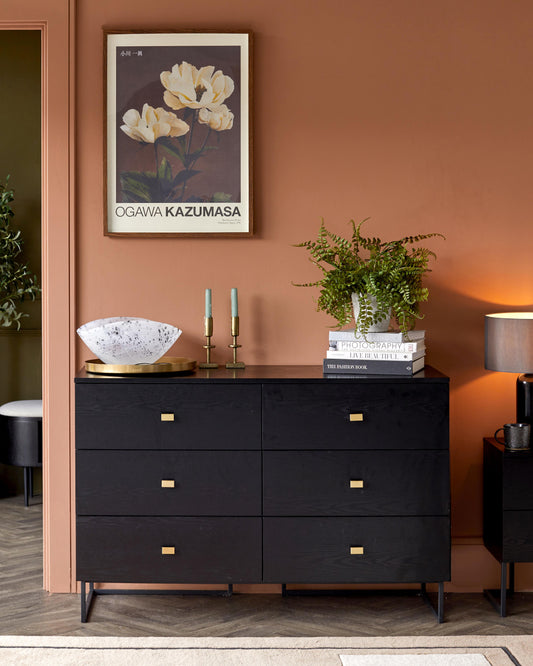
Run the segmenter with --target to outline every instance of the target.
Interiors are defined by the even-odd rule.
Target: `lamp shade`
[[[520,373],[533,373],[533,312],[510,312],[506,313],[497,313],[485,315],[485,368],[489,370]]]

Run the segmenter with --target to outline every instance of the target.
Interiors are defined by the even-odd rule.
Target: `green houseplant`
[[[19,309],[19,305],[26,297],[30,297],[34,300],[40,291],[37,282],[37,277],[32,273],[27,265],[17,260],[22,250],[21,232],[13,229],[9,224],[14,215],[11,204],[14,199],[14,191],[8,187],[9,181],[9,175],[5,184],[0,184],[0,326],[8,327],[15,323],[20,329],[20,319],[26,315]]]
[[[437,257],[433,251],[415,244],[423,240],[442,235],[437,233],[408,236],[392,241],[384,241],[376,237],[364,237],[361,232],[361,227],[369,218],[357,224],[351,219],[352,233],[350,238],[345,238],[327,230],[322,218],[317,240],[308,240],[295,246],[307,248],[311,261],[322,271],[322,278],[316,281],[294,286],[320,287],[320,294],[317,304],[317,311],[324,311],[335,318],[339,327],[349,324],[353,315],[353,294],[359,297],[359,311],[355,321],[355,334],[366,336],[370,328],[385,320],[392,314],[396,319],[400,330],[405,333],[414,327],[417,320],[422,318],[418,305],[428,299],[428,289],[422,286],[422,278],[428,269],[429,259]]]

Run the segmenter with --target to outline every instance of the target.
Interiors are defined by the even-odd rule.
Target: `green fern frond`
[[[339,327],[350,323],[352,316],[352,292],[359,295],[360,309],[356,323],[356,330],[365,335],[370,326],[384,319],[391,308],[401,330],[405,332],[411,329],[422,316],[418,305],[428,299],[428,289],[422,286],[422,277],[430,270],[428,266],[430,259],[436,259],[435,253],[431,249],[412,245],[436,237],[445,238],[441,233],[421,234],[384,242],[378,237],[366,237],[362,235],[361,228],[368,218],[357,224],[353,219],[349,221],[352,231],[350,238],[345,238],[328,230],[322,217],[317,240],[305,241],[294,246],[306,248],[310,260],[322,273],[323,277],[319,280],[294,286],[319,287],[320,293],[317,303],[317,310],[326,312],[336,320]],[[371,306],[370,296],[376,298],[377,304],[375,311]]]

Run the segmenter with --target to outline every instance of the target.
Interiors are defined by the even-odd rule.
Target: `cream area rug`
[[[490,666],[490,662],[481,654],[472,654],[462,653],[460,654],[400,654],[402,655],[382,654],[375,655],[347,656],[341,655],[342,666]]]
[[[124,638],[84,636],[2,636],[0,640],[0,665],[5,666],[101,666],[110,664],[117,666],[425,666],[533,666],[533,636],[443,636],[348,638],[343,637],[289,638],[167,638],[145,637]]]

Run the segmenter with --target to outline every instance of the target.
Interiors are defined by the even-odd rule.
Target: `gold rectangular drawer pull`
[[[161,413],[161,421],[164,422],[173,422],[174,420],[174,414],[172,413]]]
[[[363,421],[363,413],[350,413],[349,418],[350,422],[359,422]]]
[[[350,488],[359,488],[359,489],[364,487],[364,481],[362,480],[350,480]]]
[[[175,481],[170,479],[165,479],[161,480],[161,487],[164,488],[174,488],[175,486]]]
[[[350,547],[350,554],[353,555],[363,555],[364,553],[364,547],[362,546],[354,546]]]
[[[162,547],[161,548],[161,554],[164,555],[175,555],[175,547],[168,546],[164,546]]]

